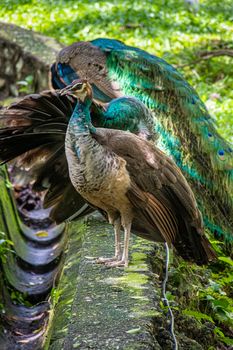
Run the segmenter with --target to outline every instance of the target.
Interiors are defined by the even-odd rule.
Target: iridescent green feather
[[[108,104],[104,113],[100,114],[101,117],[99,121],[100,125],[107,128],[118,129],[123,130],[127,130],[133,133],[139,134],[143,134],[147,136],[153,135],[149,138],[155,141],[157,140],[158,136],[150,122],[153,118],[152,113],[146,108],[144,104],[137,99],[133,97],[119,97],[121,98],[114,99]]]
[[[203,213],[207,226],[228,238],[233,238],[233,157],[232,146],[217,133],[214,122],[203,103],[193,88],[187,83],[179,72],[163,60],[139,49],[127,46],[116,40],[98,39],[91,42],[106,53],[108,74],[111,80],[118,82],[122,91],[126,95],[132,95],[140,99],[153,111],[154,119],[145,122],[161,135],[161,146],[167,150],[174,158],[181,169],[189,179]]]

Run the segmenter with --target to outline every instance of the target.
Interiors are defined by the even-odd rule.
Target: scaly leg
[[[121,258],[121,251],[120,238],[121,224],[121,220],[119,217],[116,221],[115,219],[114,225],[115,241],[115,256],[116,260],[120,260]]]
[[[120,218],[117,218],[114,222],[115,243],[115,256],[112,258],[101,258],[103,257],[98,258],[96,262],[99,263],[107,264],[113,262],[122,260],[121,259],[121,251],[120,240],[120,236],[121,222]]]
[[[108,266],[115,267],[121,266],[126,267],[128,267],[128,258],[129,246],[129,242],[131,230],[131,221],[130,223],[124,224],[124,245],[123,254],[121,260],[111,262],[107,263]]]

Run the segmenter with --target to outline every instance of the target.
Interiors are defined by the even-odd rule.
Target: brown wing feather
[[[169,157],[156,147],[150,143],[130,133],[114,130],[97,129],[97,136],[92,135],[101,143],[126,160],[127,164],[126,166],[131,178],[131,186],[127,194],[136,212],[132,227],[139,228],[145,227],[145,237],[157,241],[164,240],[174,245],[178,251],[180,255],[186,259],[193,260],[200,264],[205,263],[215,258],[215,254],[204,234],[204,232],[201,214],[197,207],[196,201],[189,185],[179,169]]]
[[[167,207],[159,200],[154,196],[150,194],[152,193],[142,191],[133,181],[131,187],[128,192],[127,195],[134,207],[137,212],[135,216],[141,220],[145,217],[150,227],[156,228],[156,233],[161,236],[161,241],[166,241],[170,243],[174,242],[177,233],[178,227],[177,221],[171,210]]]

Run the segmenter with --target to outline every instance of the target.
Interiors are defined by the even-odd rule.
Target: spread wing
[[[66,131],[69,119],[72,114],[74,106],[74,102],[65,96],[60,96],[58,92],[44,91],[44,92],[27,96],[19,102],[13,104],[7,109],[0,110],[0,160],[1,164],[5,163],[19,156],[17,162],[22,165],[31,168],[31,174],[34,179],[34,189],[39,191],[43,190],[47,190],[44,200],[44,207],[49,207],[53,206],[51,216],[56,222],[61,222],[79,211],[80,216],[84,216],[91,207],[87,208],[84,200],[76,191],[73,187],[70,181],[64,147]]]

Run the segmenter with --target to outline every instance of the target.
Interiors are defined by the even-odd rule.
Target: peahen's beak
[[[74,93],[74,92],[81,91],[82,91],[83,88],[86,82],[86,80],[74,80],[73,82],[64,88],[60,90],[60,94],[61,96],[66,95],[70,95],[74,97],[76,97]]]

